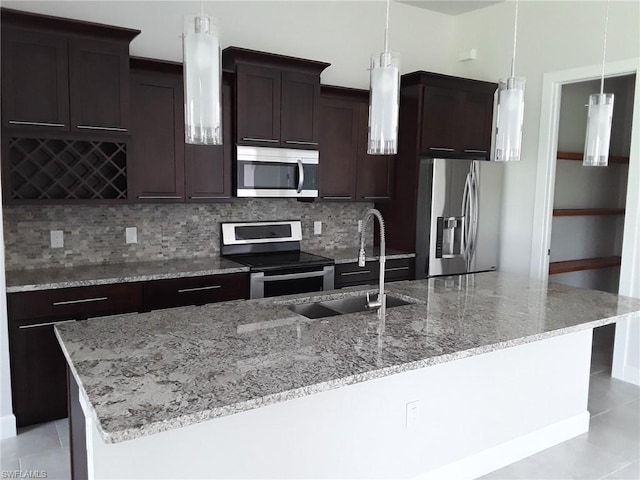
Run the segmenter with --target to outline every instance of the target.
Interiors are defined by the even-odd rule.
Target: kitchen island
[[[86,473],[77,458],[73,462],[75,478],[279,478],[394,477],[473,478],[588,430],[587,400],[592,328],[625,319],[640,321],[640,300],[553,284],[547,285],[525,278],[495,272],[460,277],[401,282],[388,285],[388,293],[411,303],[390,309],[381,324],[373,311],[313,319],[294,313],[288,306],[323,299],[362,295],[363,286],[341,291],[163,310],[142,314],[107,317],[55,327],[69,365],[72,400],[72,449],[77,457],[86,451]]]

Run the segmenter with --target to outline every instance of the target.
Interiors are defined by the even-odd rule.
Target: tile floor
[[[640,479],[640,387],[615,380],[610,377],[614,328],[609,326],[595,330],[588,408],[591,413],[590,430],[584,434],[485,476],[481,480],[514,479],[600,479],[605,480]],[[67,419],[20,429],[18,437],[2,440],[0,447],[0,466],[3,478],[8,478],[7,471],[21,470],[23,475],[28,471],[37,472],[46,471],[48,479],[70,479]]]

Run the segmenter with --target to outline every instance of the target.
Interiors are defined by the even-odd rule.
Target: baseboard
[[[588,431],[590,415],[588,411],[577,415],[483,451],[458,461],[431,471],[415,478],[422,480],[457,480],[474,479],[520,460],[579,435]]]
[[[13,437],[17,435],[16,426],[16,420],[14,414],[11,414],[0,417],[0,439],[3,439]]]
[[[614,368],[612,372],[612,377],[635,385],[640,386],[640,369],[636,367],[632,367],[628,365],[624,365],[622,369],[618,369]]]

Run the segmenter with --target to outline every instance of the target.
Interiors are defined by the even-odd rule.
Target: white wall
[[[12,408],[11,387],[8,342],[8,330],[5,288],[4,247],[4,242],[0,241],[0,440],[9,437],[16,435],[16,426]],[[3,238],[3,227],[1,205],[1,190],[0,192],[0,240]]]
[[[205,11],[221,19],[222,48],[230,45],[281,54],[328,62],[332,64],[322,75],[322,83],[368,89],[370,56],[383,50],[386,3],[378,1],[302,1],[295,2],[251,1],[206,1]],[[143,31],[131,44],[131,55],[182,61],[181,39],[183,14],[200,11],[200,2],[196,1],[33,1],[2,1],[4,7],[139,29]],[[453,17],[392,1],[390,16],[390,48],[402,54],[402,74],[420,69],[450,74],[453,67]]]
[[[531,180],[536,178],[543,73],[599,64],[602,57],[602,35],[606,2],[598,1],[520,1],[516,69],[516,75],[526,77],[525,109],[522,162],[505,165],[505,195],[503,206],[502,246],[500,268],[506,271],[528,274],[530,269],[532,228],[536,183]],[[512,46],[514,1],[506,2],[455,17],[456,52],[477,47],[478,60],[456,64],[455,71],[460,76],[494,81],[509,75]],[[638,57],[640,53],[640,22],[640,1],[611,1],[607,53],[607,62]],[[634,190],[634,194],[640,198],[640,191]]]

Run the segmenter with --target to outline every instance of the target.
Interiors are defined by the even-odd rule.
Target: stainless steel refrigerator
[[[432,276],[453,275],[495,270],[497,266],[499,249],[499,236],[503,170],[504,166],[493,162],[461,159],[442,159],[424,158],[420,160],[416,234],[416,278],[423,278]]]

